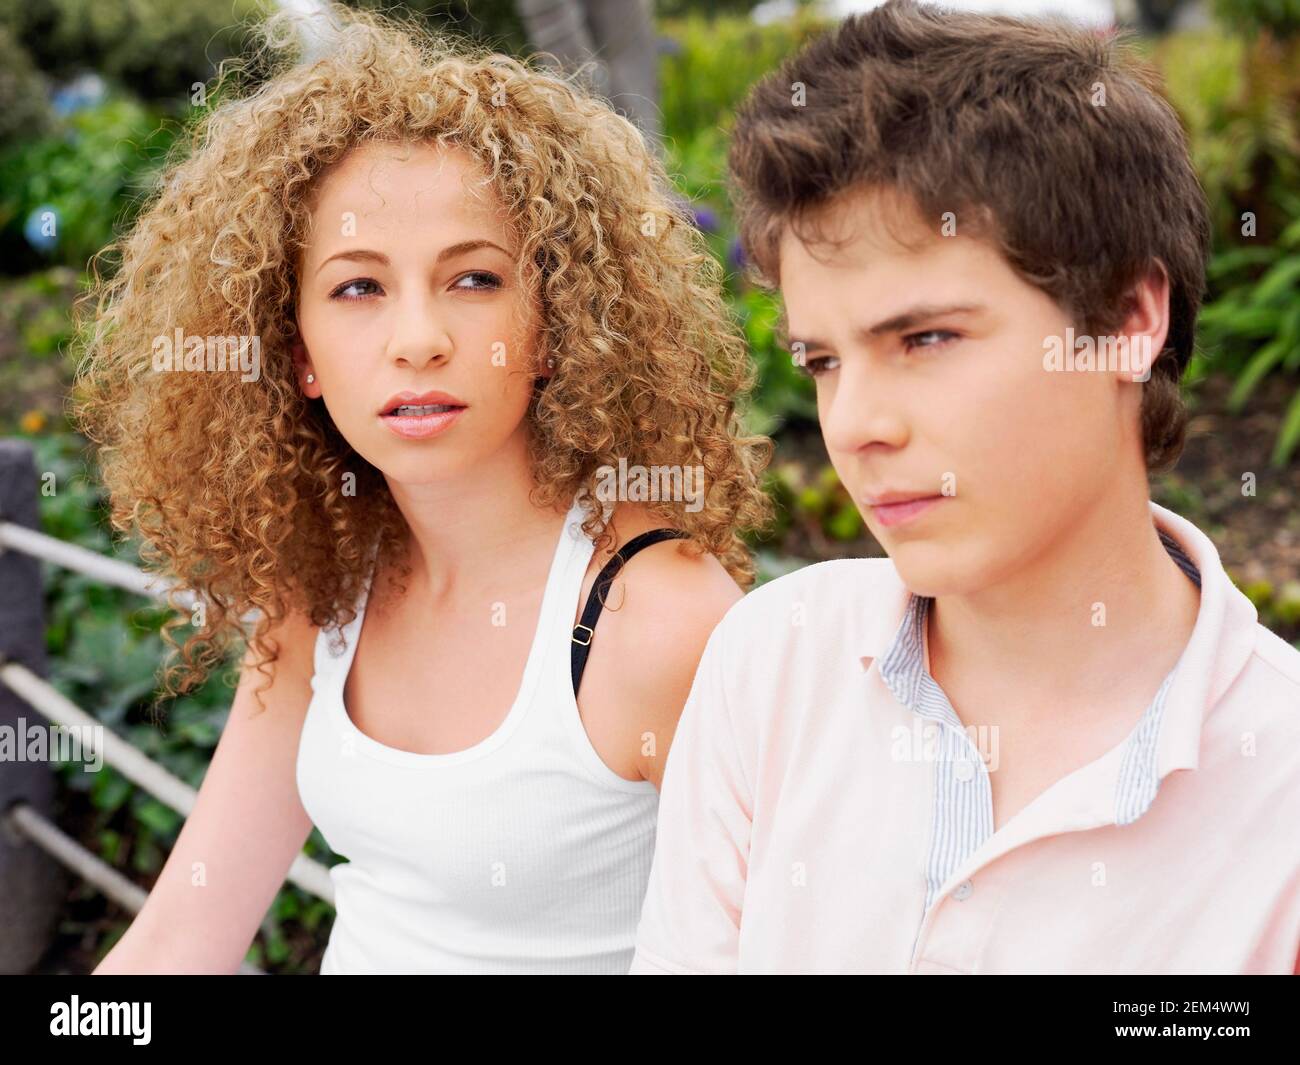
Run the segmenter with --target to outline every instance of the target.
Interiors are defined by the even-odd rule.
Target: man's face
[[[837,202],[824,217],[823,232],[846,243],[833,249],[817,246],[817,258],[788,229],[780,247],[780,275],[792,352],[814,376],[822,431],[830,459],[871,530],[894,561],[905,584],[918,595],[969,594],[1005,581],[1067,537],[1120,477],[1146,479],[1138,434],[1140,387],[1116,372],[1052,372],[1043,367],[1048,337],[1064,337],[1072,321],[1051,298],[1021,279],[993,246],[961,234],[940,236],[940,219],[927,226],[893,196],[864,190]],[[885,230],[884,218],[915,248],[902,247]]]

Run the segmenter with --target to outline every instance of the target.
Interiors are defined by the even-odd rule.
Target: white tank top
[[[651,781],[627,781],[609,768],[592,746],[578,713],[570,675],[571,633],[593,544],[580,528],[584,513],[575,499],[556,545],[534,636],[516,699],[496,731],[470,748],[447,754],[422,754],[390,748],[359,731],[344,709],[343,690],[364,616],[365,594],[350,625],[318,633],[312,689],[297,756],[297,783],[302,805],[335,853],[349,860],[331,867],[337,913],[320,973],[626,973],[633,957],[635,934],[654,849],[658,793]],[[431,713],[436,711],[433,696],[423,696]]]

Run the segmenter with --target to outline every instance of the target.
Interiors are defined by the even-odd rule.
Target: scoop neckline
[[[541,676],[548,638],[560,593],[560,578],[566,568],[565,563],[576,541],[571,531],[575,522],[580,526],[583,517],[579,500],[575,499],[564,519],[557,538],[532,640],[518,689],[506,715],[490,734],[469,747],[454,752],[424,753],[404,750],[382,743],[360,729],[348,713],[344,693],[358,645],[370,589],[369,580],[359,600],[356,617],[340,630],[348,642],[330,692],[330,705],[345,733],[357,749],[376,759],[410,768],[430,769],[447,767],[476,760],[501,747],[518,728],[531,704]]]

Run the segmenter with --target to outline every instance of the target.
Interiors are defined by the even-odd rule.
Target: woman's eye
[[[492,290],[500,287],[502,283],[499,275],[486,271],[477,271],[464,275],[455,282],[454,288],[473,291],[482,290]],[[363,289],[359,294],[355,290],[360,286],[370,286],[377,291],[379,287],[372,279],[364,278],[354,279],[338,287],[331,292],[330,298],[348,301],[364,299],[369,293]]]
[[[465,275],[457,280],[455,288],[467,288],[471,290],[500,288],[502,279],[493,273],[485,271],[476,271]],[[464,285],[463,282],[469,281],[474,278],[478,283],[471,285]]]
[[[378,287],[371,279],[354,279],[340,286],[331,292],[330,299],[355,300],[361,299],[365,297],[354,295],[342,295],[346,292],[356,286],[367,285]]]
[[[838,358],[834,356],[821,356],[813,358],[805,359],[802,365],[805,373],[814,378],[835,368],[838,364]]]
[[[940,347],[958,336],[955,332],[939,329],[934,329],[911,334],[904,337],[904,346],[910,351],[916,348],[933,348]]]

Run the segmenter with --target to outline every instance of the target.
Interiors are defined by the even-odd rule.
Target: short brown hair
[[[1170,330],[1142,394],[1142,429],[1147,464],[1152,470],[1173,464],[1182,448],[1187,420],[1178,384],[1193,351],[1196,317],[1203,294],[1210,233],[1205,197],[1191,163],[1183,128],[1159,89],[1158,75],[1136,57],[1128,38],[1066,22],[952,12],[906,0],[892,0],[870,12],[849,17],[815,40],[756,86],[738,113],[729,160],[743,250],[765,283],[778,285],[778,245],[787,225],[796,226],[842,193],[867,186],[903,192],[928,219],[965,211],[975,219],[975,232],[994,243],[1019,275],[1051,297],[1091,333],[1105,333],[1122,322],[1132,288],[1156,259],[1163,263],[1170,280]]]

